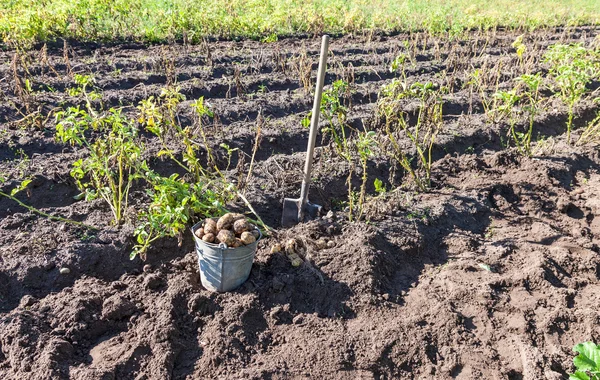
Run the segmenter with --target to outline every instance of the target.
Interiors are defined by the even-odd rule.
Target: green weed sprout
[[[90,116],[87,112],[76,107],[71,107],[64,111],[59,112],[55,115],[57,120],[56,135],[59,141],[85,147],[89,150],[88,156],[75,162],[71,171],[71,175],[76,181],[77,186],[84,194],[86,200],[91,200],[99,197],[106,201],[112,211],[115,225],[122,221],[124,211],[127,207],[129,192],[134,181],[141,177],[140,172],[146,165],[141,158],[143,147],[138,139],[138,131],[130,120],[121,114],[120,110],[110,109],[108,115],[100,117]],[[103,131],[104,135],[92,142],[88,138],[87,131],[91,128]]]
[[[579,343],[573,347],[573,350],[579,354],[572,360],[577,370],[569,376],[569,380],[600,380],[600,347],[592,342]]]

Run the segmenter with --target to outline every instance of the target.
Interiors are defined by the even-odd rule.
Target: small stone
[[[326,218],[331,219],[335,218],[334,217],[334,213],[331,209],[326,215]]]
[[[390,299],[390,295],[388,293],[384,293],[386,294],[383,294],[382,298],[387,301]]]
[[[59,269],[59,273],[63,275],[69,274],[71,272],[69,268],[65,267],[63,267]]]
[[[148,273],[152,271],[152,266],[149,264],[145,264],[143,268],[143,272]]]
[[[335,246],[335,242],[330,240],[330,241],[327,242],[327,248],[334,248]]]

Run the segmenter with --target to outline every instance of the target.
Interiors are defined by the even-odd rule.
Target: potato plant
[[[394,80],[391,84],[383,88],[378,104],[378,117],[384,121],[387,140],[385,152],[409,173],[417,188],[421,191],[427,191],[431,185],[432,150],[438,134],[443,129],[443,117],[442,112],[444,88],[436,88],[431,82],[423,83],[415,83],[409,86],[406,82]],[[404,101],[417,100],[418,104],[416,118],[411,126],[408,113],[402,109]],[[399,143],[398,136],[406,136],[411,143],[415,153],[413,158]]]
[[[569,376],[569,380],[600,380],[600,347],[592,342],[579,343],[573,347],[573,350],[579,354],[572,360],[577,370]]]
[[[349,92],[349,84],[342,80],[336,80],[330,88],[323,92],[320,108],[321,113],[328,123],[328,125],[322,129],[323,136],[330,135],[332,139],[335,151],[347,160],[350,159],[349,148],[349,138],[346,134],[347,125],[346,122],[348,110],[344,103],[344,96]]]
[[[564,103],[568,109],[568,117],[566,126],[567,130],[567,142],[571,143],[571,134],[575,109],[584,96],[589,92],[587,86],[593,79],[597,78],[600,71],[600,67],[598,64],[598,52],[590,49],[586,49],[582,44],[575,44],[567,45],[558,44],[550,46],[544,57],[545,62],[549,65],[549,73],[554,83],[556,94]]]
[[[60,142],[86,147],[89,152],[87,156],[74,162],[71,174],[86,200],[101,198],[108,204],[112,212],[114,224],[122,223],[124,212],[127,208],[130,189],[134,181],[141,178],[141,173],[148,167],[141,157],[143,146],[138,138],[138,131],[131,121],[122,114],[121,110],[111,108],[108,113],[99,117],[93,117],[86,111],[75,107],[71,107],[64,111],[59,112],[55,115],[57,120],[56,135]],[[95,129],[103,134],[102,138],[91,141],[88,133],[88,129]]]
[[[130,255],[131,260],[138,255],[143,259],[153,242],[164,237],[178,237],[180,244],[183,232],[194,218],[201,218],[221,214],[225,211],[225,204],[235,197],[234,185],[223,182],[212,182],[206,178],[201,182],[193,181],[187,182],[176,174],[166,177],[162,176],[150,171],[145,175],[151,187],[146,191],[151,199],[149,206],[138,215],[139,223],[134,233],[137,242]]]

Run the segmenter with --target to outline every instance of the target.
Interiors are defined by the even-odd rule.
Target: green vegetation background
[[[600,23],[600,0],[357,0],[0,0],[0,38],[7,44],[23,43],[68,38],[84,41],[118,40],[123,39],[147,42],[157,42],[183,38],[194,43],[206,35],[228,38],[248,38],[273,40],[280,36],[302,33],[348,33],[373,30],[390,32],[399,31],[427,30],[433,32],[449,31],[458,33],[467,29],[501,26],[511,28],[535,28],[543,26],[595,24]]]

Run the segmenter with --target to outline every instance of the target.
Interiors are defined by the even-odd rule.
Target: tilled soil
[[[282,198],[298,195],[308,132],[300,122],[311,109],[312,96],[303,86],[302,62],[311,62],[313,86],[319,39],[290,39],[268,44],[253,42],[208,42],[200,46],[69,45],[66,52],[59,45],[17,55],[12,51],[0,53],[0,87],[4,100],[0,105],[0,169],[6,178],[2,190],[9,191],[23,175],[34,179],[18,199],[39,209],[99,227],[95,232],[34,215],[5,197],[0,200],[0,376],[5,379],[328,378],[358,378],[563,379],[572,371],[573,344],[589,340],[600,341],[600,155],[598,147],[567,145],[564,132],[565,108],[556,100],[536,119],[536,127],[545,144],[531,159],[505,147],[506,131],[502,125],[487,123],[480,103],[464,85],[469,71],[500,66],[499,88],[507,88],[518,61],[511,45],[519,32],[474,32],[462,39],[436,38],[423,34],[388,36],[347,36],[332,40],[327,85],[340,78],[354,85],[348,122],[353,127],[379,130],[373,114],[380,87],[399,75],[388,70],[396,55],[417,46],[406,72],[410,81],[444,81],[453,85],[444,105],[445,128],[434,149],[433,190],[425,194],[398,187],[403,174],[386,160],[370,159],[366,221],[349,223],[340,204],[346,197],[348,166],[332,153],[327,140],[319,138],[311,200],[332,211],[322,218],[288,229],[279,228]],[[133,114],[139,102],[175,82],[188,99],[180,108],[181,123],[190,123],[189,102],[203,95],[216,114],[209,136],[216,153],[222,142],[251,156],[259,117],[263,119],[253,175],[246,189],[247,197],[274,232],[261,241],[249,280],[240,289],[224,294],[210,293],[200,285],[197,260],[190,233],[179,246],[176,239],[163,239],[149,252],[147,261],[128,259],[133,242],[131,222],[119,227],[110,225],[111,212],[103,202],[75,201],[78,191],[69,174],[71,164],[85,152],[54,141],[52,110],[85,101],[69,94],[75,73],[93,73],[103,108],[120,107]],[[529,48],[524,61],[538,66],[540,51],[553,43],[596,43],[600,29],[589,27],[537,31],[523,35]],[[271,252],[271,246],[290,237],[302,238],[308,248],[303,264],[294,268],[284,254]],[[153,157],[161,147],[149,134],[145,138],[151,165],[166,174],[177,170],[174,166]],[[574,134],[593,116],[594,106],[585,102],[578,110]],[[141,189],[135,189],[129,219],[147,201]],[[236,156],[227,175],[236,178],[249,167]],[[372,179],[380,177],[389,191],[376,197]],[[16,82],[28,79],[33,93],[20,93]],[[42,128],[27,125],[36,111]]]

